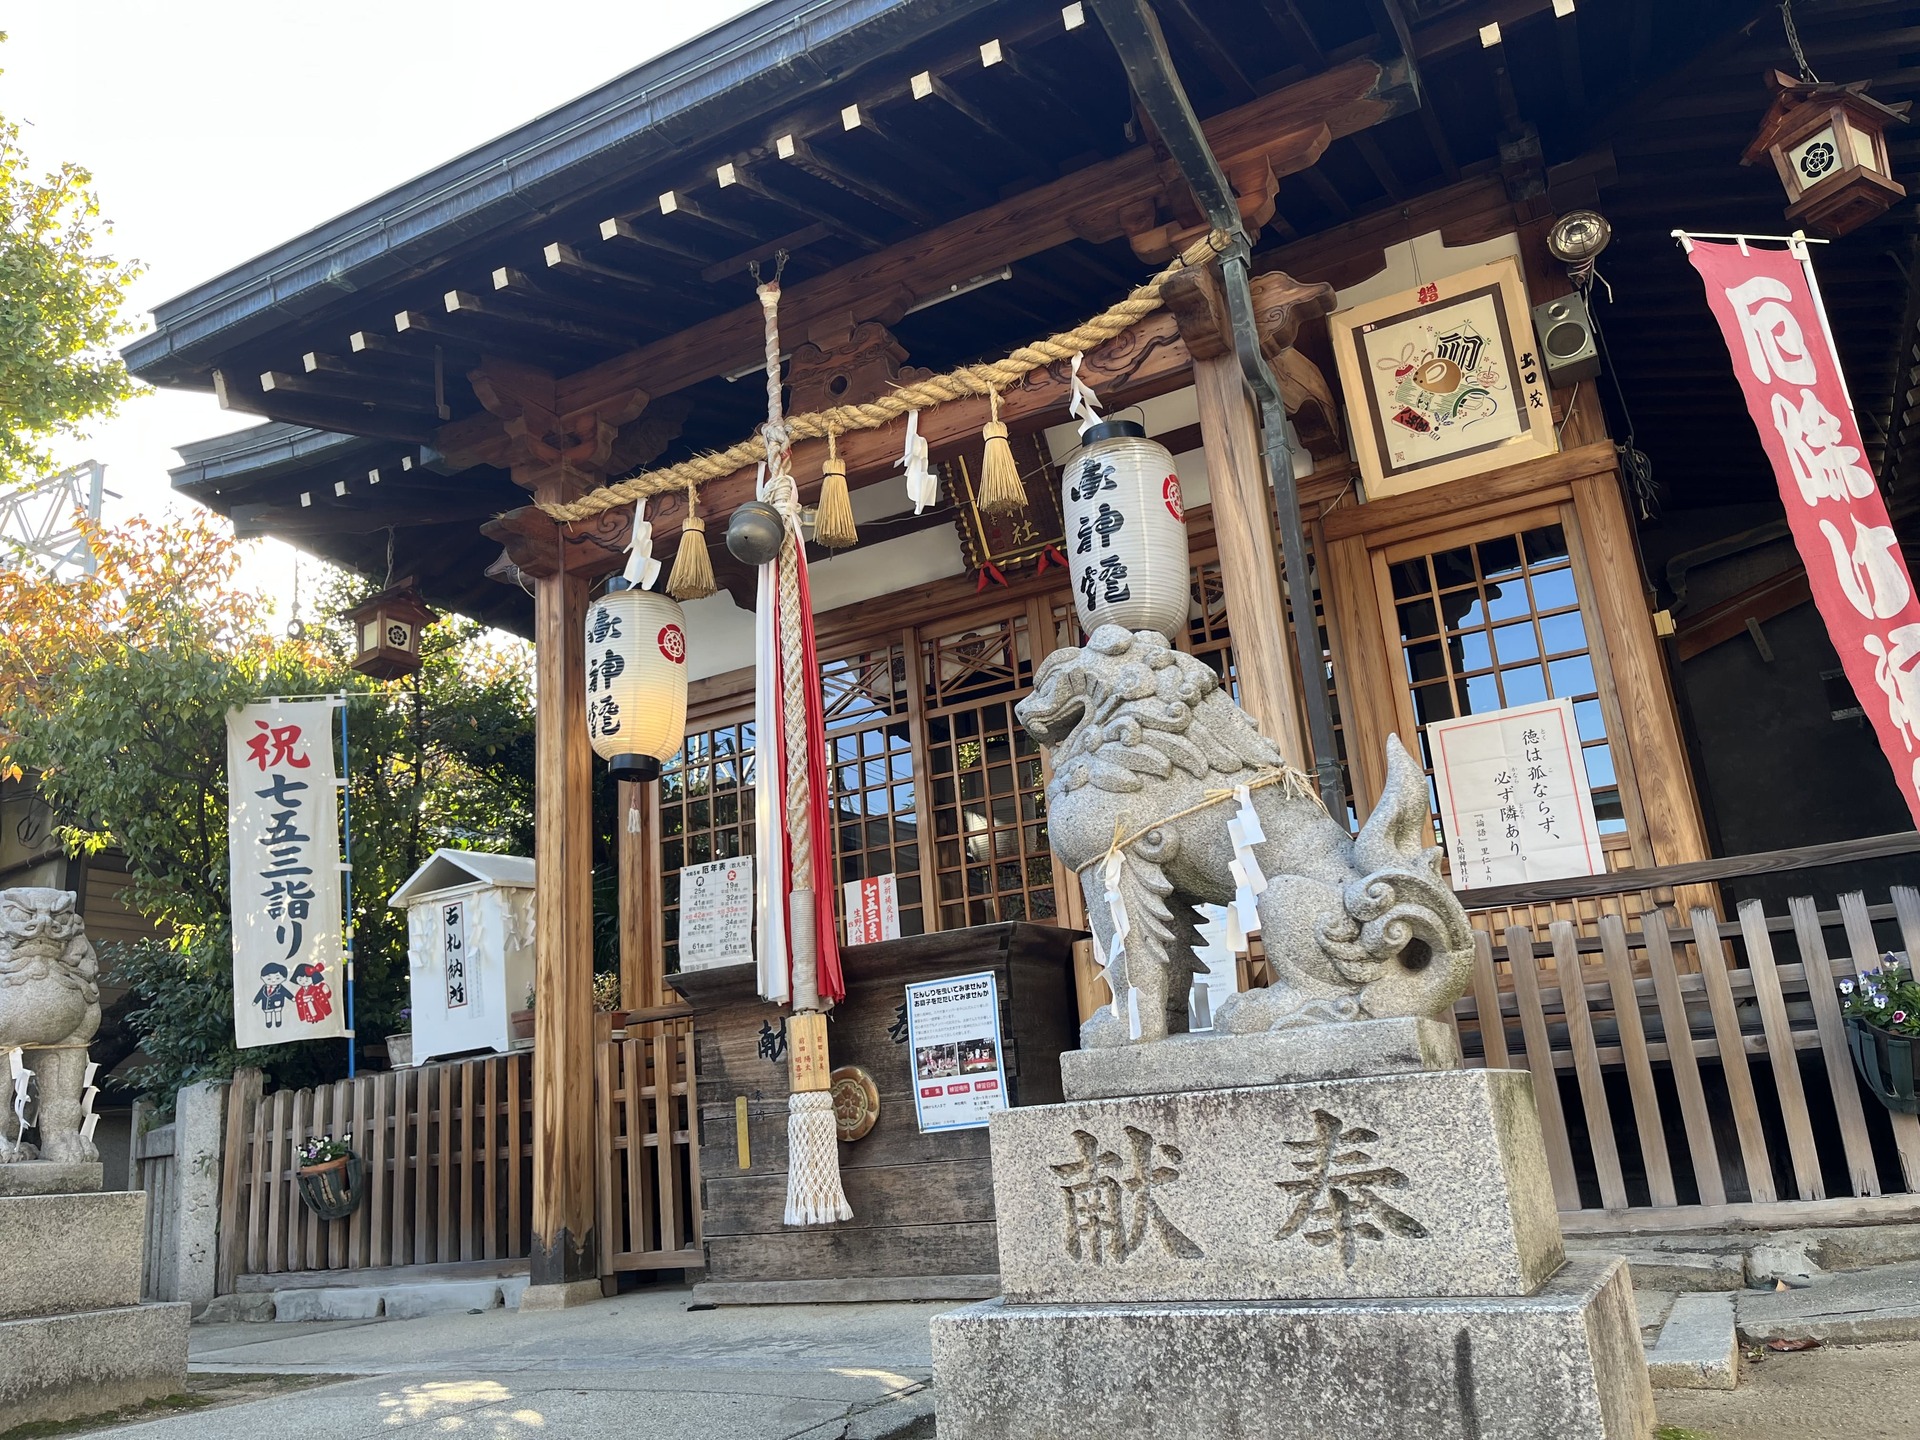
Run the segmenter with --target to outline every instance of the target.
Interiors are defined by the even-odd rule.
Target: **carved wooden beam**
[[[1085,356],[1080,373],[1110,412],[1189,384],[1192,359],[1173,314],[1163,309]],[[482,532],[506,545],[507,558],[528,574],[555,573],[562,548],[570,571],[596,576],[622,568],[632,509],[622,505],[591,520],[560,528],[531,506],[502,515]],[[1001,419],[1017,429],[1029,429],[1064,418],[1069,394],[1069,364],[1061,362],[1034,373],[1001,395]],[[990,407],[984,398],[952,402],[920,413],[919,431],[935,460],[977,452]],[[905,421],[899,420],[883,428],[846,434],[837,441],[853,489],[897,477],[896,463],[903,447]],[[700,507],[716,542],[726,516],[754,493],[755,467],[749,466],[699,487]],[[1255,313],[1273,327],[1284,323],[1289,305],[1300,306],[1319,296],[1319,290],[1279,274],[1254,278]],[[686,495],[676,492],[653,498],[648,509],[657,554],[670,555],[686,513]],[[827,446],[823,440],[796,443],[793,466],[806,504],[814,499]]]

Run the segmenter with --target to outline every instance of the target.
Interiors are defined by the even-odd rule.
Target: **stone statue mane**
[[[87,1047],[100,1025],[97,958],[76,908],[76,895],[58,889],[36,887],[0,890],[0,1055],[21,1047],[37,1081],[39,1158],[64,1163],[90,1162],[98,1158],[93,1144],[80,1133]],[[13,1150],[19,1136],[6,1069],[0,1065],[0,1154]],[[21,1146],[13,1158],[33,1159],[34,1146]]]
[[[1033,692],[1015,708],[1027,731],[1052,752],[1053,776],[1047,789],[1050,844],[1080,876],[1086,907],[1116,1002],[1083,1026],[1083,1046],[1130,1042],[1129,991],[1135,992],[1142,1042],[1185,1031],[1203,903],[1228,904],[1236,896],[1229,822],[1239,807],[1220,793],[1246,784],[1266,838],[1251,849],[1269,883],[1256,906],[1273,983],[1236,996],[1219,1009],[1215,1028],[1240,1033],[1330,1021],[1443,1014],[1467,987],[1473,943],[1465,914],[1438,872],[1439,849],[1430,847],[1425,777],[1395,737],[1389,741],[1386,791],[1357,838],[1330,817],[1297,775],[1286,779],[1284,757],[1232,700],[1213,671],[1154,632],[1102,626],[1081,647],[1056,650],[1039,667]],[[1128,928],[1120,947],[1104,861],[1117,840],[1138,836],[1125,846],[1112,890]]]

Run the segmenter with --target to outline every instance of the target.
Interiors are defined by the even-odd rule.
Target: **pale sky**
[[[0,113],[21,124],[23,144],[40,169],[71,160],[92,169],[105,216],[115,223],[108,251],[148,266],[130,296],[129,319],[150,329],[150,308],[598,85],[751,7],[747,0],[578,0],[545,8],[483,0],[331,0],[319,6],[240,0],[31,0],[0,20],[9,37],[0,52]],[[94,457],[107,465],[107,519],[189,505],[168,487],[174,446],[260,422],[219,408],[210,394],[158,391],[139,397],[85,438],[59,447],[62,465]],[[292,587],[292,551],[259,541],[248,579],[284,608]]]

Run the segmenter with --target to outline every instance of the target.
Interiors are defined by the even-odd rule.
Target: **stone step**
[[[32,1422],[54,1422],[103,1413],[181,1392],[185,1387],[188,1357],[189,1304],[167,1303],[106,1308],[0,1322],[0,1433]]]
[[[517,1309],[528,1282],[526,1276],[510,1276],[499,1279],[435,1280],[383,1285],[339,1285],[292,1287],[245,1299],[262,1302],[230,1314],[221,1310],[220,1319],[276,1320],[282,1322],[344,1321],[382,1319],[401,1320],[498,1308]]]
[[[1874,1343],[1920,1339],[1920,1263],[1911,1262],[1846,1273],[1817,1275],[1809,1287],[1779,1291],[1745,1291],[1736,1300],[1740,1333],[1754,1344],[1771,1340],[1808,1338],[1837,1343]]]
[[[146,1194],[136,1191],[0,1196],[0,1321],[138,1305],[141,1295]]]
[[[1732,1390],[1738,1382],[1739,1344],[1736,1332],[1734,1296],[1730,1293],[1702,1292],[1678,1295],[1647,1358],[1650,1382],[1655,1388]]]
[[[1739,1254],[1569,1244],[1568,1259],[1598,1260],[1614,1256],[1627,1260],[1636,1288],[1669,1292],[1730,1291],[1742,1288],[1747,1282],[1743,1260]]]

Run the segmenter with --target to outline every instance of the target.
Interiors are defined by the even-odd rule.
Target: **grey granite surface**
[[[1457,1035],[1446,1022],[1423,1017],[1396,1017],[1387,1019],[1325,1023],[1247,1034],[1208,1032],[1171,1036],[1160,1044],[1067,1051],[1061,1055],[1062,1080],[1067,1100],[1076,1100],[1282,1084],[1299,1081],[1458,1069],[1461,1063]]]
[[[1522,1298],[1229,1304],[1019,1305],[996,1299],[934,1317],[931,1325],[940,1440],[1055,1440],[1093,1434],[1105,1440],[1216,1440],[1232,1436],[1294,1440],[1648,1440],[1656,1421],[1626,1266],[1613,1261],[1567,1268],[1535,1296]]]
[[[1562,1265],[1564,1252],[1528,1074],[1515,1071],[1458,1070],[1015,1108],[993,1115],[991,1130],[1002,1295],[1018,1303],[1525,1295]]]

